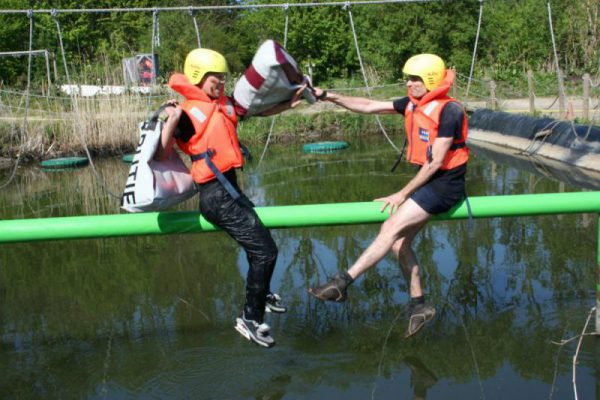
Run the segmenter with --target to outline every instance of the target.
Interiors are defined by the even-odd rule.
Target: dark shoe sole
[[[432,320],[436,316],[436,312],[435,308],[431,308],[431,313],[424,312],[422,313],[416,313],[410,316],[407,330],[404,335],[405,340],[406,339],[415,335],[425,326],[425,324]],[[412,323],[414,318],[421,318],[422,320],[421,322],[416,324],[413,330],[411,329],[413,325]]]
[[[308,291],[311,295],[319,299],[319,300],[337,302],[343,302],[347,300],[347,295],[344,293],[340,292],[338,288],[336,286],[332,285],[321,290],[321,293],[317,293],[317,288],[309,288]],[[328,290],[333,290],[337,291],[338,295],[338,297],[334,298],[331,296],[324,296],[323,293],[324,292]]]

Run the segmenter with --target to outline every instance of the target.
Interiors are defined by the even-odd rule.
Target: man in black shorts
[[[455,80],[455,72],[446,69],[442,58],[432,54],[420,54],[410,58],[403,67],[403,72],[407,80],[408,96],[394,101],[379,101],[358,97],[345,96],[315,88],[315,95],[321,100],[329,101],[355,112],[371,114],[390,114],[399,113],[404,115],[408,147],[407,160],[420,167],[417,173],[399,192],[374,200],[383,202],[381,212],[387,208],[391,216],[384,222],[378,235],[349,270],[338,274],[323,285],[310,288],[309,293],[322,300],[343,301],[347,298],[347,286],[378,262],[391,250],[398,259],[404,276],[410,288],[409,323],[405,334],[406,338],[415,334],[435,316],[435,308],[425,303],[417,260],[411,245],[415,236],[432,216],[447,211],[465,197],[465,179],[468,151],[466,146],[467,130],[467,118],[462,106],[447,94]]]

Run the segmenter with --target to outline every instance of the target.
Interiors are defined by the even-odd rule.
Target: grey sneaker
[[[283,303],[279,295],[275,293],[269,293],[266,298],[266,302],[265,311],[267,312],[280,313],[284,313],[287,311],[287,307]]]
[[[254,343],[267,348],[272,348],[275,344],[275,340],[270,334],[270,327],[265,323],[259,323],[253,320],[247,320],[242,312],[242,315],[236,319],[235,329],[243,336]]]
[[[417,304],[413,309],[410,314],[408,326],[404,336],[405,339],[410,337],[414,335],[420,331],[426,323],[433,319],[436,313],[435,308],[429,305],[425,304]]]
[[[308,289],[309,293],[321,300],[340,302],[347,300],[347,286],[354,281],[346,271],[337,275],[324,284],[316,287],[312,287]]]

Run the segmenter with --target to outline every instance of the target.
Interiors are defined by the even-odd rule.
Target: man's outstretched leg
[[[379,261],[391,250],[394,243],[406,234],[410,234],[416,226],[418,230],[429,219],[430,215],[426,212],[411,199],[407,199],[398,210],[383,223],[378,235],[368,248],[363,252],[359,258],[349,270],[338,274],[323,285],[309,288],[309,293],[322,300],[333,301],[345,301],[347,297],[347,287],[356,279]]]

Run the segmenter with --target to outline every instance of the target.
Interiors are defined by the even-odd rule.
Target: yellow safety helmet
[[[184,73],[193,85],[197,85],[202,80],[206,73],[210,72],[223,73],[229,73],[227,62],[224,56],[213,50],[202,48],[198,48],[193,50],[187,55],[184,66]]]
[[[417,76],[422,79],[427,90],[430,91],[438,87],[444,78],[446,69],[444,62],[439,56],[432,54],[421,54],[410,57],[406,62],[402,70],[403,74]]]

